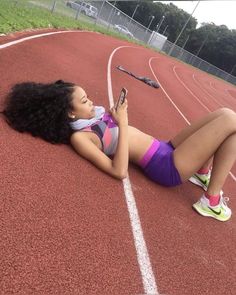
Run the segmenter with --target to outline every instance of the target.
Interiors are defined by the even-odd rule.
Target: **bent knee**
[[[222,127],[225,128],[232,130],[234,132],[236,132],[236,113],[234,112],[228,112],[226,113],[225,113],[220,117],[222,121]]]
[[[217,111],[222,115],[236,114],[234,111],[229,108],[224,107],[222,108],[221,108]]]

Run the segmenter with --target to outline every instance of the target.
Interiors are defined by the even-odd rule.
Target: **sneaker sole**
[[[205,192],[206,190],[207,192],[207,186],[202,183],[194,177],[190,177],[189,181],[192,183],[197,185],[203,188]]]
[[[191,206],[201,215],[207,217],[211,217],[218,220],[223,222],[229,220],[231,216],[231,214],[229,217],[223,218],[219,216],[208,213],[200,208],[198,207],[198,203],[196,203]]]

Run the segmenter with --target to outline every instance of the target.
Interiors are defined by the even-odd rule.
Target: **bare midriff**
[[[128,126],[128,131],[129,151],[129,160],[135,164],[139,164],[140,161],[152,143],[154,138],[151,136],[145,133],[134,127],[130,126]],[[102,149],[102,145],[100,140],[98,136],[93,132],[84,132],[97,146],[101,151]]]
[[[154,137],[145,133],[134,127],[130,126],[128,127],[129,141],[129,157],[130,161],[134,162],[134,163],[138,164],[143,157],[144,155],[151,145],[154,139]]]

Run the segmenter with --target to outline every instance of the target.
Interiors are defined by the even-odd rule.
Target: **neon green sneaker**
[[[190,177],[189,181],[197,185],[202,187],[206,192],[210,181],[211,174],[211,170],[208,170],[210,171],[206,174],[200,174],[196,173],[191,177]]]
[[[229,199],[230,198],[224,197],[222,192],[220,195],[220,201],[218,205],[214,206],[210,206],[209,201],[205,196],[205,195],[202,196],[199,201],[194,204],[193,203],[193,208],[200,214],[207,217],[211,217],[216,219],[220,221],[226,221],[230,219],[232,213],[230,208],[228,207],[226,203]]]

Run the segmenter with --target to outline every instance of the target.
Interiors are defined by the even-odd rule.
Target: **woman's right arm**
[[[119,170],[119,174],[123,176],[122,178],[123,178],[127,177],[129,158],[128,134],[128,123],[127,106],[128,108],[127,100],[125,100],[125,101],[122,105],[118,105],[117,110],[113,107],[114,108],[111,108],[110,112],[112,116],[115,120],[119,127],[119,134],[117,147],[116,152],[113,159],[113,166],[118,172]]]
[[[110,111],[113,117],[116,121],[119,127],[119,133],[117,149],[115,154],[113,160],[112,160],[107,156],[84,134],[80,132],[75,132],[71,137],[71,143],[74,148],[78,153],[80,155],[88,160],[94,164],[98,168],[112,176],[118,179],[123,179],[127,177],[128,165],[128,130],[127,107],[127,100],[123,105],[119,107],[117,111],[113,108]]]

